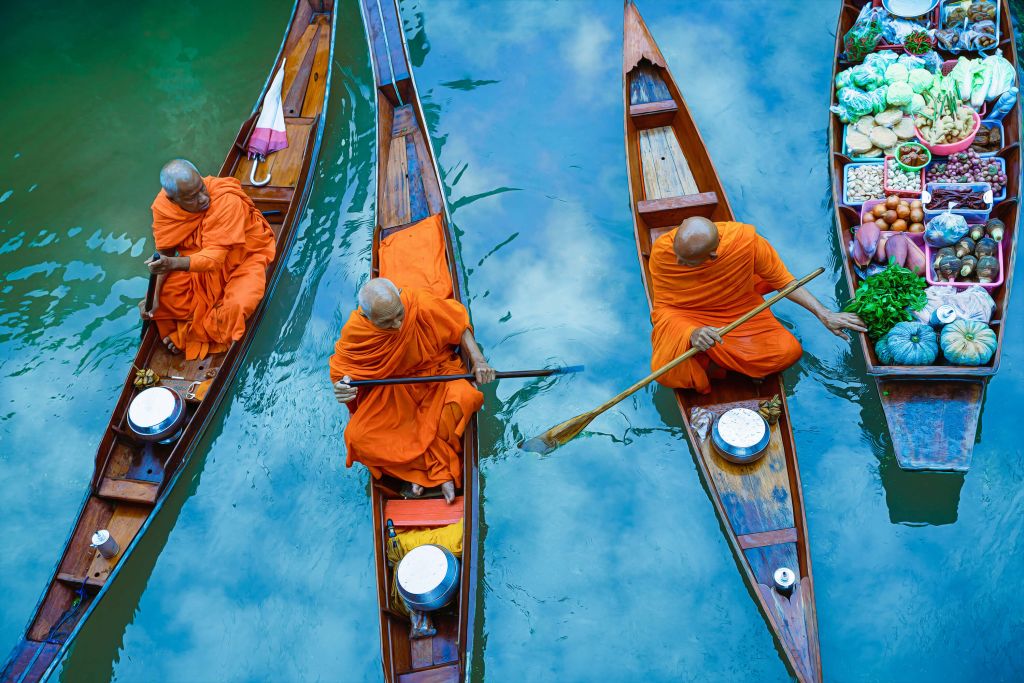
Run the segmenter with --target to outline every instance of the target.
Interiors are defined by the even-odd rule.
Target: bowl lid
[[[766,421],[757,413],[747,408],[734,408],[722,414],[718,420],[717,431],[721,439],[729,446],[739,449],[751,448],[757,445],[764,439],[767,429]]]
[[[174,416],[177,408],[176,394],[171,390],[165,387],[151,387],[140,392],[131,402],[128,408],[128,419],[134,427],[144,429],[156,427],[168,419]]]
[[[897,16],[907,18],[914,18],[925,14],[933,10],[938,3],[938,0],[883,0],[883,8],[890,13]]]
[[[409,593],[415,595],[423,595],[436,588],[441,584],[448,572],[449,566],[448,556],[441,547],[431,544],[425,544],[412,549],[401,560],[397,569],[397,579],[400,586]]]

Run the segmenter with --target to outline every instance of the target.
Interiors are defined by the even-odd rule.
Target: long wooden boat
[[[270,223],[277,239],[277,256],[268,271],[266,295],[250,318],[244,336],[223,353],[212,354],[203,360],[185,361],[182,355],[170,355],[161,342],[155,325],[148,325],[133,363],[136,367],[151,369],[162,378],[161,384],[178,390],[183,396],[193,381],[213,379],[203,400],[187,400],[187,418],[179,439],[170,444],[146,444],[132,437],[125,422],[128,405],[137,392],[133,384],[136,372],[130,366],[119,398],[95,455],[95,472],[82,506],[53,575],[21,639],[12,650],[0,676],[2,683],[26,683],[47,678],[120,571],[161,507],[179,477],[228,388],[256,332],[269,298],[284,269],[303,205],[307,198],[323,135],[335,26],[334,0],[297,0],[282,45],[253,111],[241,127],[218,174],[236,177]],[[246,158],[246,147],[269,83],[285,58],[287,62],[282,94],[289,147],[271,155],[259,170],[261,176],[271,172],[271,183],[258,188],[249,182],[252,161]],[[107,528],[121,549],[107,560],[90,546],[92,533]]]
[[[873,344],[866,334],[858,334],[867,370],[875,379],[897,461],[904,470],[966,471],[971,463],[986,386],[999,367],[1016,255],[1016,236],[1020,202],[1020,156],[1021,108],[1018,104],[1004,120],[1004,147],[998,154],[1006,163],[1007,199],[993,207],[992,216],[1002,219],[1006,225],[1004,249],[1008,248],[1001,266],[1005,275],[1005,283],[991,293],[997,305],[991,324],[998,337],[998,349],[988,364],[975,367],[947,365],[920,366],[884,365],[878,360]],[[855,291],[858,279],[844,248],[852,238],[852,229],[860,224],[858,207],[847,206],[843,200],[844,167],[853,162],[843,152],[844,123],[830,113],[829,132],[833,198],[836,214],[836,227],[846,279],[851,293]],[[836,104],[835,74],[852,65],[841,62],[844,34],[851,28],[863,6],[872,0],[843,0],[836,34],[835,65],[830,86],[832,104]],[[1005,0],[1000,0],[1000,51],[1017,69],[1018,61],[1009,5]],[[958,56],[938,50],[944,60],[953,60]],[[978,53],[961,53],[969,57],[977,57]]]
[[[776,639],[786,662],[801,682],[822,681],[812,570],[799,470],[781,374],[770,376],[759,384],[746,377],[733,374],[713,382],[711,394],[701,395],[691,391],[674,392],[702,477],[738,563]],[[626,156],[638,254],[649,304],[653,294],[648,262],[654,239],[678,226],[686,217],[701,216],[717,221],[734,221],[734,215],[697,127],[659,49],[632,1],[625,5],[623,63]],[[691,422],[691,410],[700,407],[716,415],[737,407],[757,409],[758,403],[778,395],[783,401],[782,417],[772,429],[767,454],[753,464],[737,465],[722,459]],[[788,596],[775,589],[774,574],[782,566],[794,571],[798,581]]]
[[[474,629],[478,564],[479,486],[477,420],[474,415],[464,435],[462,457],[463,481],[447,522],[431,517],[438,508],[434,500],[403,500],[400,481],[386,476],[371,483],[371,494],[377,586],[380,612],[381,656],[385,681],[407,683],[447,683],[466,679]],[[376,85],[378,154],[377,165],[377,207],[372,249],[372,277],[380,276],[382,243],[393,235],[422,244],[423,262],[444,259],[454,300],[462,301],[460,289],[461,273],[453,251],[454,239],[440,178],[409,61],[409,55],[396,0],[360,0]],[[464,525],[460,585],[456,599],[445,608],[431,614],[437,633],[434,637],[410,639],[410,621],[391,594],[395,571],[386,561],[387,521],[393,519],[398,526],[436,526],[453,522],[460,514]],[[422,221],[439,215],[441,239],[437,240],[437,227]],[[399,286],[409,284],[394,278]],[[464,365],[472,366],[463,354]]]

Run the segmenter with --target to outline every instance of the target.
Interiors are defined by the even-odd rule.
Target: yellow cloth
[[[462,557],[464,529],[463,520],[453,524],[441,527],[421,528],[415,528],[403,531],[397,531],[396,535],[399,545],[398,549],[394,547],[390,538],[386,538],[385,554],[389,565],[394,569],[405,555],[414,548],[426,544],[434,544],[446,548],[458,558]],[[393,575],[391,583],[391,602],[392,608],[404,614],[408,614],[407,605],[398,593],[397,582],[397,572],[393,570]]]

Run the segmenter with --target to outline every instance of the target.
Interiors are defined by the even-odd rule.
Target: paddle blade
[[[573,365],[559,368],[552,374],[566,374],[584,372],[585,366],[583,365]]]
[[[574,438],[593,420],[597,413],[589,412],[570,419],[552,428],[537,436],[520,443],[519,448],[543,455],[547,455]]]

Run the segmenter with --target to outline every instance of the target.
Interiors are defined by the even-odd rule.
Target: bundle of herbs
[[[925,291],[928,282],[907,268],[903,267],[890,260],[889,265],[882,271],[869,277],[860,284],[855,293],[855,299],[847,304],[843,310],[858,314],[867,326],[869,337],[874,340],[881,338],[898,323],[913,320],[912,311],[922,310],[927,302]]]

